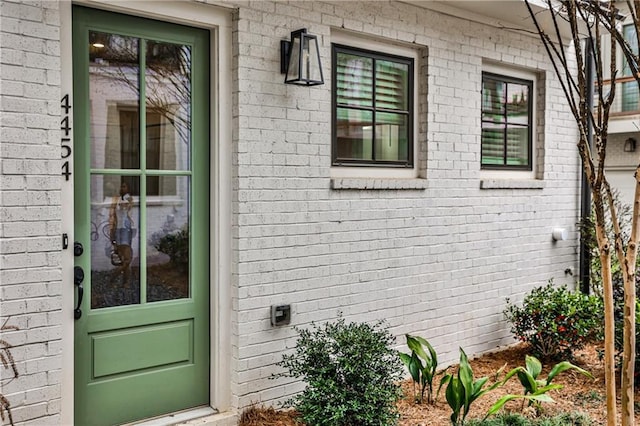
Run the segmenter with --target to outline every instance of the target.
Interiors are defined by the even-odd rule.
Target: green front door
[[[209,96],[209,31],[80,7],[73,8],[74,132],[75,240],[84,247],[76,252],[77,280],[75,338],[75,421],[77,425],[122,424],[209,403]]]

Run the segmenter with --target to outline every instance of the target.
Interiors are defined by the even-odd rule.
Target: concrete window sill
[[[518,179],[484,179],[480,181],[480,189],[544,189],[546,185],[544,181],[540,180],[532,179],[516,180]]]
[[[390,178],[331,178],[331,188],[335,190],[355,189],[362,190],[423,190],[427,188],[427,180],[419,178],[408,178],[404,179],[400,178],[396,179]]]

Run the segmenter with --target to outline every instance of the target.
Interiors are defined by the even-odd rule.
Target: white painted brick
[[[445,363],[455,361],[459,343],[475,353],[512,341],[501,315],[505,288],[511,288],[516,298],[555,275],[561,282],[564,268],[575,265],[576,232],[563,247],[550,243],[549,224],[574,228],[576,210],[564,201],[577,198],[578,164],[575,151],[575,130],[568,112],[555,113],[565,102],[542,50],[529,36],[508,32],[397,2],[221,2],[235,7],[234,28],[233,259],[233,343],[232,400],[241,407],[255,400],[272,404],[301,389],[300,382],[267,380],[282,354],[296,343],[292,328],[273,329],[268,319],[270,304],[293,303],[293,326],[335,319],[339,309],[353,321],[388,319],[396,336],[408,332],[430,338]],[[26,424],[59,424],[61,306],[59,124],[60,52],[57,2],[4,2],[0,44],[9,53],[2,58],[2,105],[0,203],[0,275],[3,317],[11,315],[27,329],[16,334],[26,345],[16,349],[28,374],[12,388],[18,419]],[[330,43],[334,28],[346,28],[393,43],[414,44],[425,52],[421,72],[419,140],[428,188],[419,190],[330,190],[331,138]],[[539,123],[545,129],[544,149],[539,149],[545,189],[479,190],[479,94],[482,60],[503,61],[545,71],[544,85],[547,108]],[[278,60],[279,43],[291,30],[305,26],[320,37],[326,84],[312,89],[282,85]],[[372,180],[372,187],[399,188],[394,184]]]

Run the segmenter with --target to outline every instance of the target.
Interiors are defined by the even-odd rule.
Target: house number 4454
[[[69,101],[69,94],[65,94],[61,100],[61,108],[63,111],[61,122],[61,156],[63,160],[62,169],[62,174],[65,178],[66,181],[69,181],[71,174],[69,163],[69,158],[72,153],[71,140],[70,135],[71,129],[69,115],[71,109],[71,105]]]

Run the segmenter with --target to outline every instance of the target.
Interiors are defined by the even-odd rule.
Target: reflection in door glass
[[[145,86],[147,115],[146,132],[147,154],[146,168],[158,170],[188,170],[191,139],[191,47],[177,44],[148,40],[146,46],[146,57]],[[149,190],[157,186],[157,179],[153,182],[149,182]],[[158,193],[147,192],[152,196]]]
[[[161,176],[159,180],[159,196],[147,197],[147,271],[147,300],[151,302],[165,300],[189,298],[190,225],[189,221],[190,203],[189,196],[190,184],[188,176]]]
[[[115,34],[89,31],[89,82],[91,138],[92,145],[91,156],[91,167],[101,169],[136,169],[140,167],[139,128],[139,95],[140,91],[139,78],[139,39]]]
[[[136,304],[140,303],[139,258],[139,239],[138,232],[139,216],[139,195],[130,190],[133,182],[138,186],[139,177],[92,175],[91,180],[91,309]],[[109,188],[108,192],[103,192],[103,188]]]

